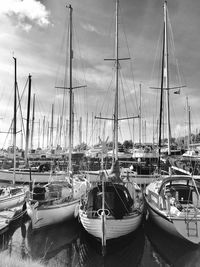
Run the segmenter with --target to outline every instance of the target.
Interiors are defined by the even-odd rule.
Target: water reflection
[[[196,246],[190,245],[182,240],[179,240],[169,235],[162,230],[155,226],[154,223],[149,220],[145,224],[145,233],[149,240],[151,244],[151,253],[148,254],[152,256],[151,257],[150,261],[154,261],[155,266],[164,266],[185,267],[189,267],[200,266],[200,247]],[[146,254],[144,257],[147,261],[148,256],[147,255],[147,249]]]
[[[20,219],[13,221],[15,222],[11,222],[8,229],[4,233],[0,235],[0,251],[8,250],[10,254],[11,252],[12,254],[12,250],[13,244],[12,246],[13,240],[13,236],[17,229],[21,229],[20,228],[23,222],[23,218],[18,218]]]
[[[101,246],[100,242],[97,242],[94,238],[90,236],[83,230],[81,232],[79,248],[78,247],[79,253],[79,263],[81,267],[88,267],[99,266],[118,267],[124,266],[122,267],[127,267],[132,266],[130,267],[138,266],[143,254],[144,246],[144,233],[142,227],[135,232],[127,237],[123,238],[116,239],[115,241],[109,242],[107,244],[107,251],[106,256],[103,257],[101,254]]]
[[[171,266],[178,267],[195,267],[200,266],[200,247],[192,247],[168,235],[163,231],[157,228],[151,221],[145,222],[144,227],[140,227],[137,231],[125,238],[116,239],[115,242],[108,242],[107,247],[107,254],[103,257],[101,253],[101,244],[89,235],[85,231],[78,222],[74,221],[63,223],[39,230],[33,231],[30,222],[21,221],[12,225],[7,232],[0,236],[0,250],[7,250],[11,256],[16,254],[24,258],[29,258],[43,262],[46,266],[69,267],[123,267],[132,267],[136,266],[145,267],[167,267]]]
[[[26,249],[32,258],[40,260],[46,264],[50,263],[51,265],[60,267],[65,266],[87,267],[100,266],[118,267],[119,266],[130,267],[138,266],[142,256],[144,247],[144,233],[142,228],[138,229],[138,231],[127,237],[118,239],[114,242],[108,244],[107,254],[105,257],[101,256],[101,244],[92,237],[88,235],[80,225],[73,221],[73,222],[61,224],[37,231],[32,231],[31,224],[28,226],[26,235],[27,241],[27,245]]]
[[[32,259],[36,259],[46,263],[50,263],[56,266],[71,266],[71,262],[73,257],[76,252],[75,247],[76,242],[79,235],[79,224],[75,221],[70,221],[72,222],[67,222],[60,224],[55,225],[50,227],[35,231],[32,230],[31,224],[28,225],[27,234],[27,248]]]

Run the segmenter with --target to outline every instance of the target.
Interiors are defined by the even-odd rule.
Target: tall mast
[[[159,123],[159,134],[158,149],[159,154],[158,163],[158,168],[160,172],[160,157],[161,151],[162,131],[162,123],[163,107],[163,99],[164,83],[164,79],[165,63],[165,36],[165,24],[164,22],[163,37],[163,41],[162,56],[162,60],[161,67],[162,65],[161,74],[161,83],[160,90],[161,88],[160,101],[160,106]]]
[[[141,145],[141,135],[142,131],[141,130],[142,126],[141,128],[142,121],[141,106],[141,82],[139,86],[139,93],[140,91],[139,100],[140,98],[139,102],[140,100],[139,113],[139,145]]]
[[[33,149],[33,143],[34,129],[35,115],[35,93],[33,96],[33,105],[32,116],[32,120],[31,135],[31,149]]]
[[[86,120],[86,140],[85,138],[86,141],[86,145],[88,142],[88,113],[87,111]]]
[[[44,115],[43,122],[43,132],[42,143],[42,147],[44,150],[44,144],[45,130],[45,117]]]
[[[73,111],[74,102],[73,89],[84,87],[87,87],[85,86],[79,86],[73,87],[72,84],[72,62],[73,58],[72,41],[72,13],[73,9],[71,5],[68,5],[65,7],[69,8],[70,12],[69,13],[70,18],[69,25],[69,87],[55,87],[57,88],[64,89],[68,89],[69,91],[69,165],[68,169],[70,173],[72,170],[72,153],[73,141],[74,123],[74,109]]]
[[[28,100],[27,113],[27,117],[26,132],[26,137],[25,152],[25,163],[27,166],[28,162],[28,153],[29,137],[29,129],[30,113],[30,109],[31,93],[31,76],[29,73],[28,79],[29,83],[28,90]]]
[[[41,136],[40,131],[40,120],[39,118],[38,125],[38,143],[37,147],[40,148],[40,134]]]
[[[69,172],[73,171],[72,170],[72,103],[73,99],[72,84],[72,61],[73,57],[72,44],[72,12],[73,10],[70,4],[69,6],[70,14],[69,37],[69,58],[70,56],[69,65]]]
[[[47,147],[49,147],[49,121],[47,121]]]
[[[186,109],[187,115],[188,129],[188,140],[187,144],[188,146],[188,150],[190,149],[191,135],[191,116],[190,107],[188,101],[188,97],[186,97]]]
[[[164,4],[164,41],[165,39],[164,46],[164,81],[165,85],[164,86],[166,89],[166,94],[167,112],[167,128],[168,146],[168,155],[171,155],[171,150],[170,146],[171,136],[170,117],[170,113],[169,100],[169,78],[168,61],[168,40],[167,17],[167,1],[165,1]]]
[[[133,133],[132,138],[133,142],[132,142],[134,146],[135,140],[135,129],[134,120],[133,118],[133,123],[132,127]]]
[[[14,156],[13,154],[14,159],[13,174],[13,184],[15,184],[15,179],[16,163],[16,117],[17,119],[16,112],[17,114],[16,105],[17,89],[17,61],[15,57],[13,57],[14,61],[14,109],[13,126],[13,142]]]
[[[92,134],[92,146],[94,146],[94,126],[93,115],[93,111],[92,114],[92,123],[91,128],[92,132],[91,130]]]
[[[115,35],[115,57],[111,59],[104,59],[106,60],[110,60],[115,62],[116,79],[115,80],[115,93],[114,112],[114,119],[112,119],[114,123],[114,127],[113,132],[114,132],[113,137],[114,148],[113,151],[114,155],[113,156],[113,160],[118,160],[118,138],[119,118],[118,106],[119,98],[119,87],[118,83],[119,69],[120,68],[119,61],[122,60],[127,60],[131,58],[119,58],[119,46],[118,41],[119,43],[118,32],[118,27],[119,25],[118,20],[119,14],[118,16],[119,10],[119,0],[116,0],[116,16]],[[124,118],[120,118],[120,120],[136,118],[140,117],[138,116],[132,116],[130,117]],[[108,120],[108,118],[104,118],[95,116],[95,118]]]
[[[79,143],[81,146],[82,142],[82,117],[80,117],[79,126]]]
[[[53,147],[53,138],[54,124],[54,104],[52,104],[51,120],[51,124],[50,135],[50,145],[52,149]]]
[[[118,160],[118,93],[118,82],[119,64],[119,55],[118,40],[119,42],[118,33],[118,14],[119,4],[119,0],[116,0],[116,23],[115,48],[115,59],[116,77],[116,86],[115,99],[114,116],[114,135],[115,141],[114,139],[115,145],[115,160]]]

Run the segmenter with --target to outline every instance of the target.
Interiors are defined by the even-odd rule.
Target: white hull
[[[50,205],[49,206],[45,205],[38,206],[38,202],[35,203],[35,205],[29,203],[31,202],[27,202],[27,212],[30,218],[31,218],[32,226],[33,229],[39,229],[39,228],[55,224],[60,223],[64,221],[73,219],[75,210],[79,203],[79,199],[73,201],[60,204]]]
[[[62,173],[57,173],[55,174],[47,172],[32,172],[31,174],[31,178],[33,182],[38,183],[47,183],[52,180],[55,179],[60,176],[64,174]],[[16,171],[15,178],[15,182],[20,183],[29,183],[30,181],[30,172]],[[9,182],[13,181],[13,171],[7,170],[0,170],[0,181],[5,181]]]
[[[148,204],[148,209],[150,217],[154,222],[156,224],[165,231],[171,235],[172,235],[178,238],[186,240],[192,243],[196,244],[200,243],[200,216],[198,217],[197,222],[197,230],[196,232],[196,227],[194,222],[191,222],[189,233],[189,236],[185,220],[185,215],[184,213],[181,215],[169,218],[169,216],[165,215],[164,217],[163,214],[159,213],[159,211],[155,209],[152,205]],[[195,233],[199,233],[199,234],[198,234]]]
[[[14,195],[3,196],[5,197],[0,197],[0,211],[2,210],[9,209],[13,207],[18,206],[24,202],[25,200],[25,192],[23,192],[18,194],[13,196]]]
[[[31,180],[36,183],[48,183],[48,182],[61,176],[63,176],[63,174],[62,172],[58,173],[42,172],[32,172],[31,175]],[[18,183],[29,183],[30,181],[30,172],[16,171],[15,176],[15,182]],[[0,170],[0,181],[12,182],[13,180],[13,171],[7,170]]]
[[[9,224],[13,221],[17,220],[18,219],[22,216],[24,212],[22,212],[22,205],[19,205],[19,206],[2,211],[0,211],[0,234],[2,234],[9,229]]]
[[[145,198],[147,204],[148,212],[150,217],[155,223],[158,226],[171,235],[180,239],[180,238],[191,243],[196,244],[200,243],[200,212],[198,198],[199,191],[200,185],[198,181],[195,182],[195,179],[188,176],[178,175],[174,176],[169,176],[162,180],[155,181],[146,187],[146,191]]]
[[[106,240],[117,238],[124,236],[128,234],[129,234],[137,229],[141,223],[142,219],[142,214],[135,213],[135,214],[128,216],[126,216],[122,219],[117,219],[109,217],[106,218],[105,230],[105,234]],[[88,218],[86,214],[86,213],[81,210],[79,210],[79,214],[80,220],[83,226],[88,233],[99,239],[102,239],[102,222],[100,217],[94,218]]]

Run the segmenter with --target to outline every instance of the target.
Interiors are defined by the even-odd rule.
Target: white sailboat
[[[102,170],[99,174],[99,181],[89,192],[86,199],[81,204],[79,210],[79,217],[82,224],[86,231],[102,242],[102,253],[106,254],[106,245],[107,241],[124,236],[136,230],[139,226],[142,220],[143,206],[143,201],[141,189],[134,183],[127,181],[127,183],[120,178],[118,159],[118,125],[119,121],[118,114],[118,75],[119,67],[118,46],[118,18],[119,0],[116,0],[116,45],[115,58],[114,60],[116,68],[116,83],[114,119],[115,158],[114,160],[113,171],[108,174],[106,170]],[[102,152],[102,167],[103,165],[103,150]]]
[[[85,194],[87,185],[87,181],[78,177],[73,177],[72,172],[72,165],[71,161],[72,155],[72,89],[73,91],[72,82],[72,57],[73,59],[72,50],[72,8],[70,4],[67,8],[69,8],[70,14],[70,42],[70,62],[69,73],[70,77],[69,94],[70,98],[69,117],[69,159],[68,178],[64,177],[56,180],[42,187],[34,187],[32,196],[27,203],[27,212],[32,222],[32,228],[36,229],[58,223],[68,220],[73,219],[75,215],[75,210],[79,203],[81,197]]]
[[[148,213],[150,217],[156,224],[158,226],[168,233],[179,239],[185,240],[191,243],[196,244],[200,243],[200,185],[199,180],[192,176],[176,175],[169,175],[151,183],[146,187],[145,198],[147,205]],[[167,7],[167,0],[164,3],[164,20],[163,43],[162,66],[161,90],[160,113],[160,122],[159,145],[159,151],[161,147],[161,136],[162,114],[162,100],[163,90],[165,89],[169,91],[170,87],[169,86],[168,71],[168,59],[167,36],[167,18],[168,14]],[[169,146],[169,153],[170,151],[170,144]],[[169,125],[167,129],[170,129]]]

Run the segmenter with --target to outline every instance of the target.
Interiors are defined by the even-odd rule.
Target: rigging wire
[[[23,121],[22,110],[21,105],[21,101],[23,98],[24,93],[28,83],[28,78],[27,78],[24,88],[21,95],[21,98],[19,94],[18,83],[17,84],[17,93],[19,101],[18,104],[16,112],[17,111],[19,107],[20,111],[22,122],[23,132],[25,136],[25,131]],[[9,129],[3,143],[3,147],[5,146],[8,136],[10,133],[11,129],[13,125],[14,119],[12,119]]]
[[[121,23],[124,36],[125,40],[126,48],[128,52],[128,56],[130,59],[130,70],[132,79],[131,80],[133,84],[133,88],[134,94],[135,95],[134,99],[136,103],[136,107],[139,114],[139,106],[136,93],[135,80],[134,75],[133,66],[131,58],[132,58],[131,55],[130,49],[128,43],[129,43],[128,40],[125,29],[123,19],[123,17],[121,17]],[[119,12],[120,10],[119,14],[121,12],[121,8],[119,5]]]

